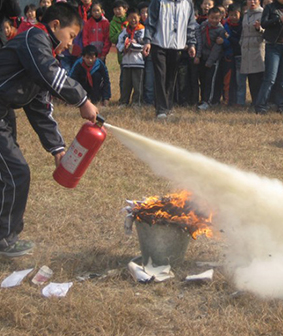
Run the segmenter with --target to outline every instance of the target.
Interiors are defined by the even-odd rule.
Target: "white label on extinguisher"
[[[63,167],[69,172],[73,174],[88,151],[89,150],[82,146],[78,142],[75,138],[70,147],[66,153],[63,157],[61,161]]]

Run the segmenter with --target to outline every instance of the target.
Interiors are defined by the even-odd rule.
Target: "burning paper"
[[[167,280],[171,278],[174,278],[174,274],[171,270],[171,266],[169,265],[154,267],[153,267],[151,258],[149,258],[148,264],[145,266],[140,266],[133,261],[131,261],[128,265],[129,270],[134,279],[139,282],[144,283],[148,283],[153,281],[157,282],[161,282]]]
[[[34,269],[32,268],[29,269],[20,271],[15,271],[10,275],[2,281],[1,286],[2,288],[6,288],[10,287],[19,286],[24,278]]]
[[[169,194],[163,197],[155,196],[146,198],[142,201],[127,201],[128,205],[125,209],[128,213],[124,222],[125,231],[127,232],[131,231],[134,220],[141,222],[145,222],[151,225],[159,224],[160,225],[165,225],[170,224],[175,225],[186,231],[195,239],[196,239],[198,235],[204,234],[210,238],[212,235],[211,223],[212,219],[212,214],[206,216],[197,211],[195,205],[192,200],[192,194],[185,190],[178,193]]]
[[[199,281],[199,280],[203,281],[207,281],[207,280],[211,281],[213,277],[214,271],[215,270],[211,269],[209,270],[204,272],[196,275],[188,275],[185,280],[188,281]]]

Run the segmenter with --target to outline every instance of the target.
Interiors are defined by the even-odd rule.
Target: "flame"
[[[139,221],[144,221],[150,224],[176,224],[184,230],[189,232],[193,239],[195,239],[200,235],[204,234],[209,238],[213,236],[211,227],[212,223],[212,213],[208,216],[203,215],[196,210],[196,206],[192,201],[192,193],[188,191],[184,190],[179,193],[170,194],[163,197],[155,196],[148,197],[142,202],[134,201],[133,216]]]

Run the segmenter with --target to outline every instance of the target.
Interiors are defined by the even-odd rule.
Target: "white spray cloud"
[[[165,144],[113,126],[105,125],[111,128],[112,133],[125,145],[133,151],[139,158],[147,163],[156,174],[167,178],[173,181],[180,187],[190,190],[200,199],[204,200],[217,211],[217,224],[219,229],[223,229],[228,239],[229,249],[227,256],[227,263],[232,270],[236,286],[240,289],[250,291],[262,297],[272,297],[283,298],[283,185],[279,180],[262,177],[252,173],[244,172],[234,167],[223,164],[197,153],[192,153],[180,148]]]

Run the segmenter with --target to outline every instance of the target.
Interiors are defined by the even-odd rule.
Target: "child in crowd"
[[[13,108],[23,108],[30,123],[38,135],[44,148],[55,157],[55,162],[57,166],[65,153],[64,149],[65,145],[57,124],[52,116],[53,106],[51,99],[51,95],[61,99],[70,104],[79,108],[82,118],[95,122],[98,109],[87,99],[86,92],[78,82],[66,76],[65,70],[60,67],[55,57],[70,45],[81,28],[81,20],[77,12],[70,6],[64,3],[59,3],[48,8],[41,23],[7,42],[7,47],[0,49],[0,117],[1,121],[0,144],[1,159],[0,166],[1,179],[0,194],[5,196],[1,209],[0,218],[0,255],[11,257],[24,255],[30,252],[34,244],[28,241],[18,240],[18,236],[23,229],[24,225],[23,219],[30,185],[30,173],[28,165],[17,143],[16,134],[16,120]]]
[[[52,5],[52,1],[50,0],[40,0],[39,3],[39,7],[50,7]]]
[[[213,6],[214,8],[214,0],[202,0],[202,2],[200,6],[200,10],[199,14],[197,18],[197,22],[199,25],[203,22],[207,20],[208,16],[208,12]]]
[[[228,9],[231,4],[233,4],[233,0],[223,0],[222,2],[222,6],[224,7],[226,15],[224,16],[227,17],[228,17]]]
[[[86,46],[91,44],[95,46],[98,52],[98,56],[104,63],[108,54],[111,46],[111,43],[109,39],[109,22],[103,14],[103,10],[102,5],[99,1],[94,1],[92,5],[91,12],[91,16],[89,20],[85,23],[83,31],[83,45]]]
[[[221,5],[216,6],[220,9],[221,15],[221,19],[220,23],[223,25],[225,24],[228,13],[226,11],[225,7],[222,5]]]
[[[63,52],[62,56],[63,56],[60,61],[62,67],[67,71],[68,75],[74,63],[81,55],[83,47],[83,34],[81,30],[74,40],[73,45],[71,45],[68,49]],[[91,11],[92,1],[90,0],[81,0],[77,6],[75,2],[72,2],[72,6],[77,7],[77,10],[82,20],[84,25],[91,16]]]
[[[144,79],[143,96],[143,100],[145,104],[153,105],[154,103],[154,72],[151,54],[151,52],[145,59]],[[141,21],[140,19],[141,24],[145,25],[145,23],[148,17],[148,11],[149,3],[147,2],[141,2],[138,6],[140,13]]]
[[[200,30],[200,26],[195,20],[195,34],[197,43],[196,44],[196,55],[194,59],[190,57],[187,50],[188,46],[187,45],[184,51],[183,49],[178,71],[176,90],[176,97],[177,103],[184,106],[188,104],[192,106],[197,105],[199,101],[199,66],[201,55],[201,50],[202,42]],[[195,15],[197,19],[197,11],[195,11]]]
[[[31,27],[35,25],[37,23],[36,16],[36,7],[34,4],[30,4],[25,6],[24,11],[25,18],[21,23],[18,29],[18,31],[17,33],[19,34],[27,30]]]
[[[232,4],[228,7],[228,17],[224,26],[227,34],[227,37],[224,42],[224,103],[228,105],[233,105],[237,103],[239,105],[245,105],[246,85],[245,83],[246,77],[240,74],[241,52],[241,48],[239,43],[241,35],[242,30],[241,13],[241,5],[236,3]]]
[[[91,16],[91,11],[92,1],[90,0],[81,0],[78,5],[78,11],[80,16],[84,22],[85,23]]]
[[[8,19],[4,19],[3,23],[3,27],[5,35],[7,39],[7,41],[13,39],[17,34],[17,29],[13,26],[12,22]]]
[[[111,43],[117,45],[119,36],[123,29],[127,27],[128,22],[127,21],[127,15],[128,5],[125,1],[121,0],[116,0],[113,4],[113,9],[114,15],[111,21],[110,22],[110,31],[109,36]],[[122,91],[123,81],[123,74],[122,67],[121,67],[119,83],[120,89],[120,95]],[[120,53],[118,49],[117,52],[117,56],[118,62],[121,66],[122,58],[122,53]]]
[[[127,16],[128,24],[127,28],[124,28],[118,39],[117,48],[123,55],[122,60],[123,82],[122,92],[121,94],[120,103],[128,105],[131,97],[132,91],[134,91],[132,97],[132,104],[140,106],[142,102],[143,86],[144,65],[144,61],[142,52],[143,48],[144,26],[140,22],[140,17],[138,9],[130,8]]]
[[[220,22],[221,20],[221,13],[218,7],[214,7],[209,10],[208,15],[208,19],[202,23],[200,27],[202,40],[202,54],[200,64],[200,72],[201,94],[201,103],[198,107],[199,109],[204,110],[208,109],[214,101],[215,89],[215,82],[219,61],[222,56],[222,45],[217,43],[217,38],[225,39],[225,31],[223,27]]]
[[[111,96],[111,92],[110,83],[108,72],[106,65],[98,57],[98,53],[97,48],[93,45],[89,45],[84,47],[82,53],[82,57],[77,60],[73,66],[70,72],[70,77],[78,81],[83,87],[86,91],[90,100],[95,103],[102,101],[103,106],[108,106],[109,100]]]

